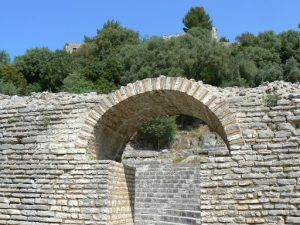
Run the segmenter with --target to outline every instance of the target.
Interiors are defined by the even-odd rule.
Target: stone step
[[[188,210],[180,209],[182,210],[170,209],[161,209],[153,208],[141,209],[143,210],[142,213],[139,213],[140,208],[136,208],[136,212],[137,216],[140,215],[150,214],[159,215],[166,215],[183,217],[192,218],[200,218],[201,213],[200,210]]]
[[[172,209],[177,210],[185,210],[196,211],[200,211],[200,207],[201,208],[199,203],[197,204],[177,204],[176,203],[172,204],[166,203],[165,205],[159,204],[149,204],[141,202],[135,204],[135,212],[138,212],[139,209],[142,210],[155,207],[155,208],[163,210],[172,207]]]
[[[187,193],[173,193],[169,191],[168,191],[164,193],[162,192],[158,193],[152,192],[144,191],[141,193],[136,193],[135,196],[137,198],[166,198],[179,200],[185,198],[195,199],[199,199],[200,197],[200,195],[192,193],[191,194]]]
[[[141,214],[136,216],[136,221],[140,220],[144,222],[145,221],[149,221],[153,222],[146,225],[148,225],[153,223],[156,224],[162,224],[163,222],[168,223],[179,224],[196,225],[200,225],[201,223],[200,218],[193,218],[177,216],[161,215],[160,215]]]
[[[178,223],[164,222],[160,221],[146,220],[145,219],[143,220],[136,219],[135,221],[135,225],[179,225],[183,223]]]
[[[154,197],[137,198],[135,199],[136,203],[140,202],[147,203],[151,204],[152,203],[156,204],[168,202],[170,204],[174,203],[175,204],[189,204],[187,205],[199,204],[200,202],[200,197],[195,198],[197,199],[179,198],[159,198],[154,196]]]
[[[191,190],[183,191],[189,188],[191,186],[184,186],[186,187],[172,188],[163,188],[165,189],[159,188],[150,188],[152,189],[139,188],[141,194],[149,194],[151,197],[151,194],[156,195],[160,193],[161,194],[172,194],[173,196],[182,197],[188,195],[189,197],[192,193],[192,191]],[[194,196],[197,196],[197,194],[194,194]],[[138,188],[136,185],[136,189]]]

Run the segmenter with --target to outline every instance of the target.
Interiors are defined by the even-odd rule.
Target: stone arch
[[[234,115],[225,104],[222,97],[211,91],[200,82],[178,77],[166,77],[162,76],[157,78],[150,78],[128,84],[120,89],[101,98],[99,104],[90,111],[81,129],[76,143],[76,147],[85,149],[89,151],[95,151],[98,159],[112,159],[116,160],[120,159],[121,152],[135,131],[144,123],[161,115],[173,115],[180,114],[189,115],[203,120],[210,128],[218,133],[223,139],[229,149],[239,149],[244,143],[239,126]]]

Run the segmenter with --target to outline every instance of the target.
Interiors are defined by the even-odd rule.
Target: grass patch
[[[272,107],[277,105],[277,101],[279,100],[279,96],[276,94],[269,94],[264,97],[264,102],[266,106]]]
[[[97,157],[93,155],[90,155],[88,158],[88,160],[97,160]]]
[[[177,157],[173,158],[173,163],[178,163],[182,161],[188,157],[180,156],[175,156]]]

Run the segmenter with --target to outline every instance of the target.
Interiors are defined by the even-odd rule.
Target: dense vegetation
[[[122,27],[118,21],[107,21],[94,37],[85,37],[83,45],[76,54],[70,54],[62,50],[51,51],[47,48],[35,48],[27,50],[25,54],[16,57],[12,63],[8,53],[4,50],[0,51],[0,92],[6,94],[29,94],[33,91],[49,91],[53,92],[66,91],[79,93],[93,91],[101,93],[107,93],[129,82],[148,77],[155,77],[161,74],[165,75],[182,76],[198,80],[202,80],[206,83],[219,86],[226,86],[233,85],[254,87],[265,81],[284,80],[293,82],[300,81],[300,31],[290,30],[277,34],[273,31],[265,31],[258,34],[244,33],[238,36],[235,43],[228,43],[226,38],[222,37],[220,41],[212,40],[211,35],[212,22],[209,16],[202,7],[193,7],[183,19],[185,35],[168,39],[160,37],[153,37],[146,39],[141,39],[138,33],[130,29]]]
[[[185,35],[167,39],[160,37],[153,37],[145,39],[141,39],[138,33],[130,29],[123,27],[116,21],[107,21],[94,37],[85,37],[83,45],[76,54],[70,54],[62,50],[51,51],[47,48],[35,48],[27,50],[25,54],[16,57],[12,63],[8,53],[4,50],[0,51],[0,93],[12,95],[16,94],[23,95],[29,94],[34,91],[48,91],[53,92],[64,91],[78,93],[94,91],[101,93],[106,93],[116,89],[120,86],[141,79],[163,75],[179,76],[201,80],[206,83],[218,86],[230,86],[235,85],[239,86],[254,87],[266,81],[283,80],[293,82],[300,81],[300,31],[290,30],[277,34],[273,31],[265,31],[256,35],[249,33],[243,33],[236,38],[236,42],[230,44],[224,36],[218,41],[211,38],[211,30],[213,23],[202,7],[193,7],[183,19]]]

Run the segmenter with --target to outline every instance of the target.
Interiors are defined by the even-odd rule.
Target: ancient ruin
[[[166,224],[300,224],[300,83],[288,83],[281,81],[266,83],[256,88],[219,88],[183,78],[162,76],[135,82],[108,95],[55,93],[34,93],[30,96],[0,96],[0,224],[58,225],[85,224],[137,225]],[[196,160],[185,163],[165,163],[159,160],[146,160],[138,159],[122,160],[122,153],[131,136],[143,123],[161,115],[179,115],[188,115],[201,119],[224,140],[227,148],[198,151]]]

